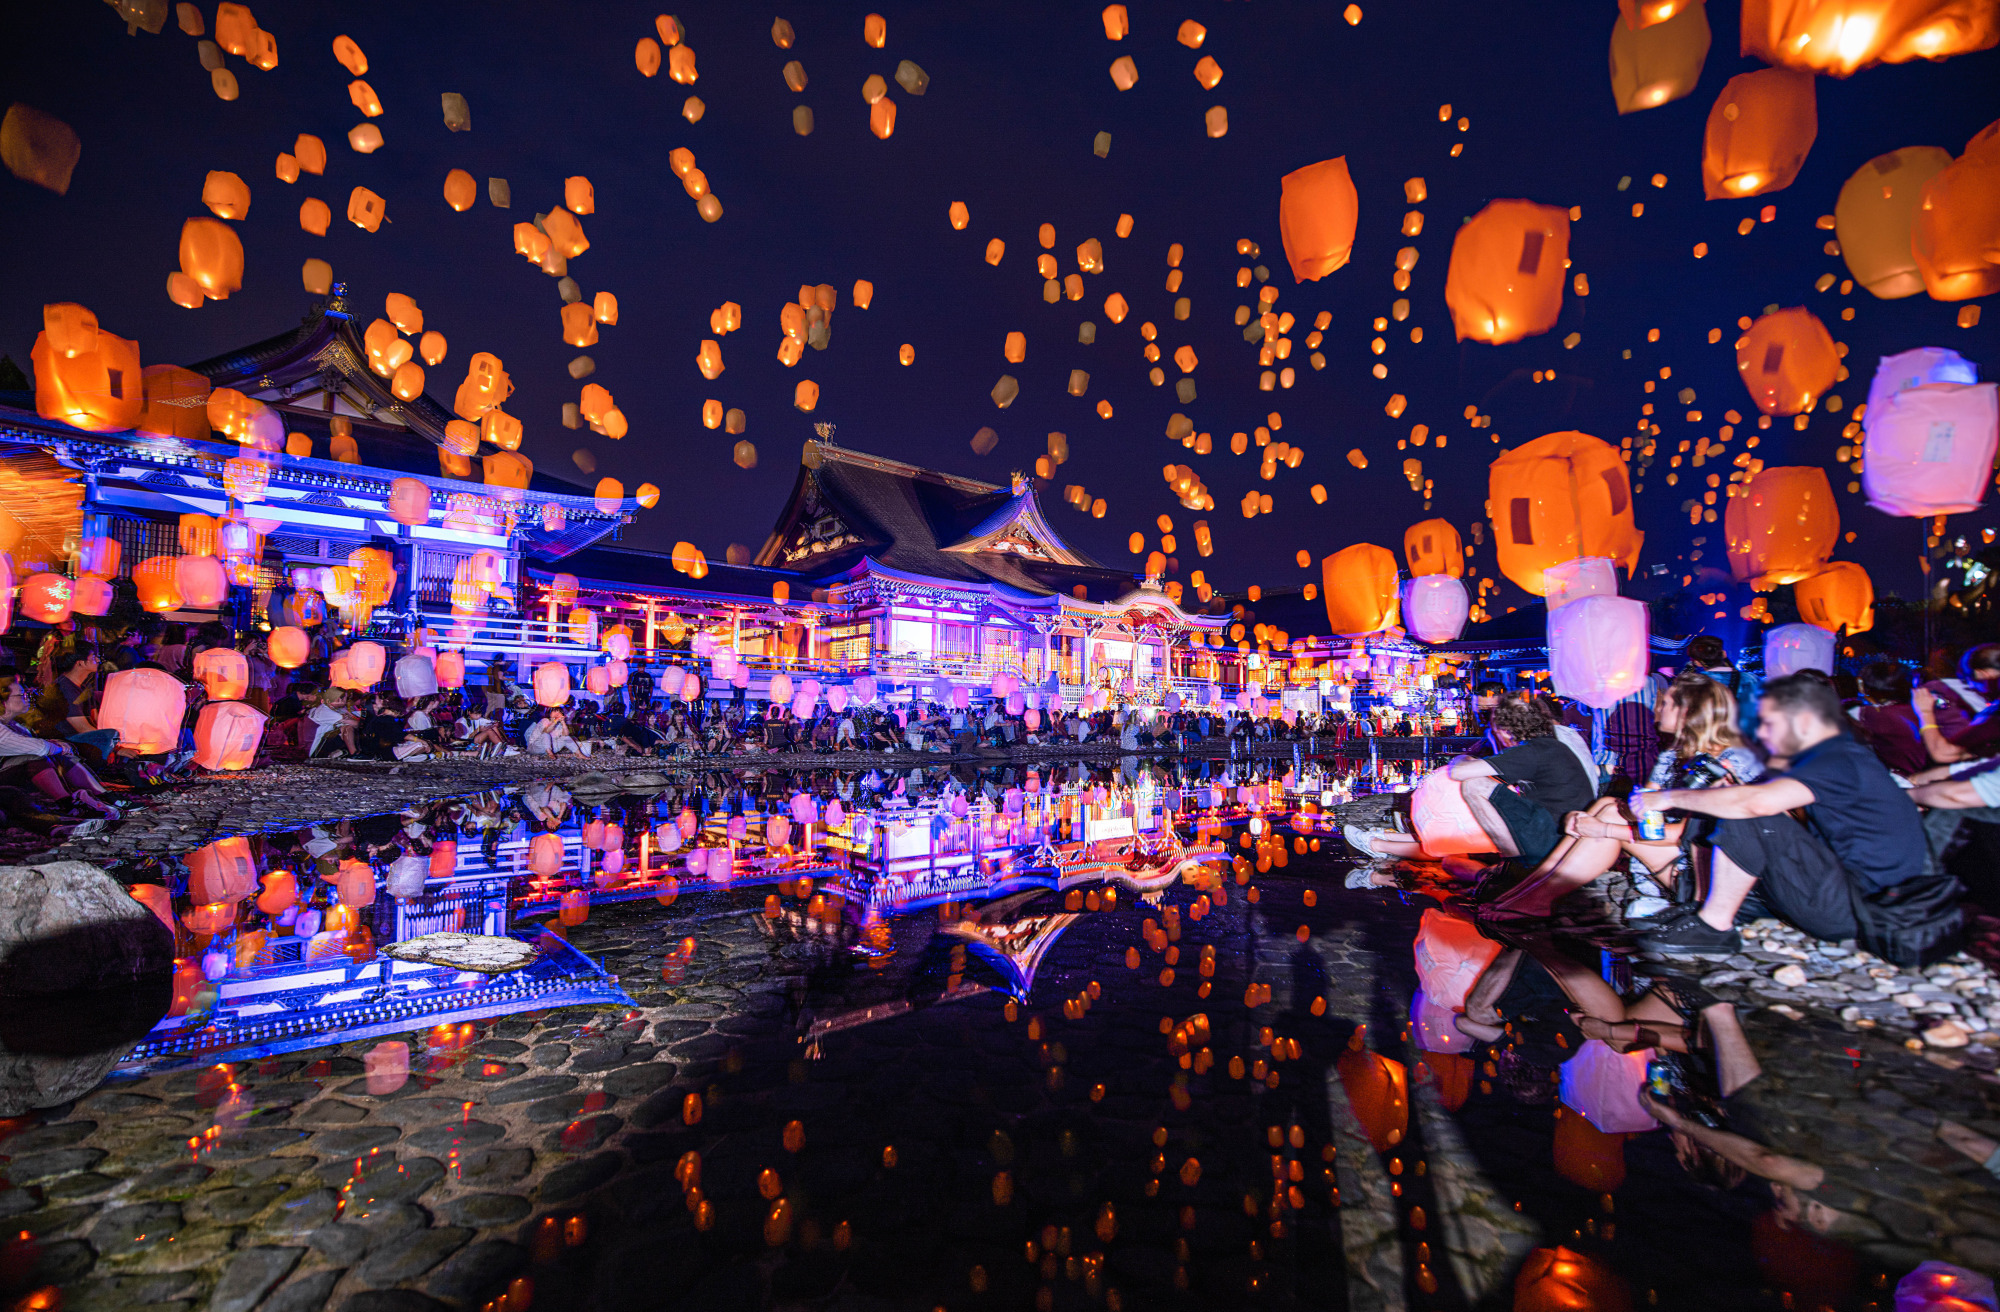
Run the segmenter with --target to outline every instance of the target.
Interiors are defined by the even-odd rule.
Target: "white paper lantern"
[[[1621,1054],[1599,1040],[1586,1040],[1575,1055],[1560,1067],[1560,1101],[1580,1114],[1601,1132],[1608,1134],[1645,1132],[1656,1128],[1657,1122],[1639,1105],[1638,1094],[1653,1049],[1643,1049]]]
[[[1767,634],[1764,650],[1765,677],[1769,679],[1782,677],[1804,669],[1817,669],[1829,674],[1833,673],[1836,641],[1833,634],[1812,624],[1795,623],[1775,627]]]
[[[404,699],[435,694],[439,689],[435,665],[431,657],[413,653],[398,659],[395,668],[395,680],[398,695]]]
[[[1597,595],[1576,600],[1551,611],[1547,619],[1553,689],[1558,696],[1574,698],[1596,708],[1608,708],[1644,687],[1647,676],[1649,622],[1646,605],[1634,599]]]
[[[1470,597],[1461,579],[1443,573],[1408,579],[1404,584],[1401,609],[1403,620],[1410,635],[1425,643],[1451,642],[1460,635],[1469,616]]]
[[[2000,394],[1993,383],[1931,383],[1895,391],[1878,406],[1871,402],[1865,423],[1863,484],[1870,505],[1886,514],[1913,517],[1966,513],[1981,505],[2000,435]]]
[[[1582,557],[1546,567],[1544,573],[1547,607],[1552,610],[1589,596],[1618,596],[1618,587],[1615,562],[1605,557]]]

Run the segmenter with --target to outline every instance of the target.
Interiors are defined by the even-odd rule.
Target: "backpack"
[[[1939,870],[1934,862],[1928,862],[1925,873],[1883,890],[1865,893],[1850,878],[1850,892],[1860,947],[1897,966],[1920,968],[1960,950],[1967,939],[1967,924],[1962,904],[1966,887],[1954,876]]]

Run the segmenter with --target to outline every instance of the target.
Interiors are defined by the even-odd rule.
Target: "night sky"
[[[13,11],[0,60],[6,94],[67,120],[84,142],[72,189],[62,198],[1,174],[0,347],[25,368],[44,302],[79,300],[153,362],[191,362],[291,328],[309,306],[297,270],[320,255],[371,318],[392,290],[412,295],[451,344],[428,389],[447,404],[474,350],[502,357],[537,465],[584,483],[570,452],[587,447],[604,474],[665,489],[622,540],[642,547],[760,545],[785,499],[813,420],[835,422],[840,444],[1003,483],[1064,431],[1073,453],[1042,500],[1057,530],[1106,563],[1136,565],[1125,538],[1167,513],[1182,538],[1180,578],[1199,566],[1216,585],[1286,587],[1317,578],[1294,563],[1363,540],[1400,550],[1402,529],[1427,513],[1400,468],[1414,454],[1437,484],[1432,511],[1465,529],[1482,514],[1490,458],[1543,432],[1576,427],[1615,443],[1660,401],[1663,451],[1755,409],[1734,373],[1735,319],[1775,306],[1808,305],[1850,349],[1843,415],[1816,414],[1803,434],[1779,418],[1756,453],[1768,463],[1828,465],[1880,355],[1920,345],[1949,345],[2000,376],[2000,315],[1960,330],[1956,304],[1813,291],[1819,274],[1848,275],[1815,226],[1851,172],[1881,152],[1926,143],[1956,152],[2000,110],[2000,51],[1818,79],[1819,137],[1797,182],[1779,193],[1724,203],[1701,198],[1702,125],[1725,80],[1758,64],[1737,57],[1737,5],[1708,5],[1715,40],[1698,90],[1675,104],[1620,118],[1606,76],[1612,3],[1369,3],[1357,27],[1332,3],[1131,0],[1131,37],[1107,41],[1095,4],[874,5],[889,24],[884,50],[863,44],[864,6],[784,3],[795,46],[773,45],[770,9],[701,4],[678,12],[700,71],[692,88],[635,71],[633,45],[653,33],[655,9],[613,4],[254,4],[282,62],[268,73],[231,58],[241,98],[219,101],[186,34],[130,35],[108,5],[72,0]],[[1491,198],[1581,206],[1570,255],[1591,286],[1550,333],[1502,348],[1454,341],[1442,291],[1454,228]],[[560,427],[561,403],[575,398],[555,281],[513,253],[510,226],[557,205],[572,173],[595,184],[589,251],[569,265],[585,296],[614,291],[622,317],[588,353],[632,425],[622,443]],[[1317,283],[1294,284],[1277,234],[1279,179],[1294,168],[1344,154],[1360,191],[1360,225],[1351,264]],[[236,171],[252,187],[244,290],[192,312],[172,305],[163,288],[208,169]],[[1242,265],[1263,264],[1296,317],[1293,390],[1259,393],[1257,353],[1233,322]],[[1920,530],[1841,492],[1842,522],[1881,593],[1915,591]],[[1661,464],[1638,500],[1647,565],[1680,565],[1699,534],[1719,560],[1721,524],[1692,529]],[[779,310],[806,283],[840,288],[830,348],[779,364]],[[344,32],[366,51],[387,145],[368,157],[346,147],[357,113],[329,44]],[[1036,227],[1047,221],[1064,275],[1087,237],[1103,241],[1106,267],[1079,302],[1043,304]],[[1227,442],[1276,410],[1305,463],[1267,483]],[[1213,493],[1214,557],[1199,561],[1161,466],[1191,463]],[[1371,377],[1373,319],[1390,311],[1394,252],[1417,246],[1409,320],[1387,331],[1386,381]],[[699,422],[705,398],[744,409],[761,462],[748,472],[731,463],[732,438]],[[744,329],[721,340],[727,372],[706,382],[694,364],[712,310],[728,299],[743,306]],[[674,146],[692,149],[726,213],[707,225],[666,163]],[[327,141],[327,175],[280,183],[272,164],[302,130]],[[900,115],[889,141],[871,136],[860,86],[871,72],[887,78]],[[340,217],[355,184],[386,196],[389,222],[371,236]],[[1196,458],[1163,435],[1175,410],[1215,437],[1216,454]],[[440,192],[453,166],[480,180],[480,203],[454,214]],[[1194,404],[1175,400],[1173,351],[1185,342],[1199,355]],[[328,201],[336,218],[324,239],[300,231],[296,210],[308,194]],[[1428,180],[1422,236],[1400,236],[1409,177]],[[1178,241],[1192,318],[1174,322],[1166,250]],[[1310,370],[1303,338],[1320,310],[1331,311],[1324,372]],[[1167,385],[1150,385],[1139,325],[1158,324]],[[438,98],[453,90],[470,102],[471,132],[446,131]],[[1062,504],[1070,482],[1110,502],[1102,521]],[[1396,450],[1418,421],[1450,437],[1447,449]],[[903,58],[931,75],[920,99],[893,84]],[[1121,54],[1137,60],[1140,82],[1121,94],[1106,69]],[[1245,522],[1237,505],[1248,489],[1272,494],[1275,512]],[[987,395],[1003,372],[1020,379],[1020,399],[1000,411]],[[816,414],[791,407],[800,377],[823,389]],[[512,183],[510,211],[485,203],[489,175]],[[1225,70],[1212,92],[1190,74],[1202,54]],[[1199,52],[1174,40],[1188,17],[1209,29]],[[1673,394],[1693,387],[1704,422],[1685,423]],[[1206,138],[1203,112],[1226,105],[1228,135]],[[1010,330],[1027,334],[1025,364],[1002,359]],[[1115,290],[1133,307],[1118,327],[1101,308]],[[1736,224],[1769,204],[1777,218],[1740,237]],[[795,95],[780,73],[795,58],[811,81]],[[873,308],[851,306],[856,278],[875,283]],[[1070,369],[1090,371],[1087,397],[1064,393]],[[985,424],[1001,435],[991,455],[968,447]],[[813,135],[794,134],[792,110],[814,109]],[[697,125],[680,116],[691,91],[708,106]],[[2000,523],[1991,503],[1953,531]],[[1674,376],[1649,398],[1640,389],[1665,364]],[[967,230],[948,226],[950,202],[970,207]],[[1465,406],[1494,416],[1491,431],[1468,427]],[[997,269],[982,258],[991,237],[1007,243]],[[1410,398],[1400,420],[1383,413],[1393,393]],[[1491,535],[1473,563],[1492,572]]]

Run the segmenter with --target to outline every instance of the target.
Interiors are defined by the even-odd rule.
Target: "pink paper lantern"
[[[1438,857],[1453,854],[1487,853],[1496,850],[1492,840],[1472,815],[1463,798],[1462,786],[1441,767],[1424,776],[1415,789],[1412,801],[1412,825],[1427,855]]]
[[[183,605],[198,609],[214,609],[227,596],[229,585],[227,574],[221,562],[209,555],[185,555],[177,558],[175,569],[176,587],[181,597]]]
[[[91,574],[84,574],[75,581],[71,606],[73,613],[90,616],[102,616],[108,613],[114,598],[113,590],[107,580]]]
[[[162,670],[132,669],[113,672],[107,677],[97,719],[97,728],[117,730],[120,748],[139,755],[155,755],[172,749],[178,742],[186,708],[186,691],[183,685]]]
[[[679,690],[684,700],[691,702],[699,700],[702,695],[702,682],[698,675],[688,673],[683,681]]]
[[[1914,517],[1967,513],[1980,507],[2000,437],[2000,391],[1995,384],[1933,383],[1897,390],[1866,414],[1863,448],[1863,485],[1870,505],[1886,514]]]
[[[1589,596],[1618,596],[1619,592],[1615,562],[1606,557],[1582,557],[1545,567],[1543,573],[1546,588],[1546,602],[1550,611]]]
[[[1410,1019],[1412,1034],[1421,1050],[1434,1053],[1460,1053],[1468,1051],[1475,1045],[1472,1037],[1459,1029],[1454,1019],[1458,1012],[1433,1002],[1421,988],[1413,993]]]
[[[365,687],[371,686],[382,678],[386,668],[387,653],[384,647],[375,642],[365,641],[352,644],[347,650],[350,674]]]
[[[561,836],[553,833],[541,833],[531,838],[528,847],[528,863],[530,871],[535,875],[547,878],[559,874],[564,864],[564,850]]]
[[[662,670],[657,681],[657,689],[662,696],[670,697],[676,695],[681,691],[687,674],[686,670],[679,666],[669,666]]]
[[[770,683],[768,695],[769,700],[775,704],[789,703],[793,696],[793,682],[787,674],[781,672],[774,675]]]
[[[819,806],[816,798],[810,794],[799,793],[790,798],[789,808],[792,820],[800,824],[807,824],[817,822],[819,815]]]
[[[213,701],[228,701],[240,699],[248,689],[249,671],[247,657],[232,648],[212,647],[198,652],[191,667],[195,678],[203,683],[209,698]]]
[[[1472,986],[1500,952],[1500,943],[1482,936],[1472,923],[1432,908],[1424,912],[1414,947],[1415,966],[1423,991],[1434,1004],[1449,1010],[1463,1009]]]
[[[1438,574],[1411,578],[1403,585],[1402,617],[1410,635],[1426,644],[1453,641],[1460,635],[1469,616],[1470,597],[1461,579],[1445,574]]]
[[[1558,696],[1576,698],[1595,708],[1607,708],[1642,688],[1648,675],[1648,612],[1644,603],[1627,597],[1589,596],[1550,611],[1547,622],[1554,691]]]
[[[609,672],[604,666],[592,666],[586,671],[585,682],[586,691],[593,697],[602,697],[608,694],[611,686]]]
[[[572,691],[570,671],[564,663],[551,661],[538,666],[533,672],[532,681],[535,698],[538,704],[545,707],[559,707],[567,703]]]
[[[1765,678],[1778,678],[1806,669],[1816,669],[1831,675],[1834,668],[1836,640],[1832,633],[1809,622],[1775,626],[1766,635],[1764,651]]]
[[[464,684],[466,670],[464,653],[460,651],[446,651],[439,656],[435,664],[435,675],[439,687],[446,690],[461,688]]]
[[[610,688],[620,688],[626,686],[629,680],[629,668],[625,659],[617,658],[609,662],[604,666]]]
[[[1599,1040],[1586,1040],[1575,1056],[1563,1063],[1560,1072],[1560,1101],[1581,1114],[1598,1130],[1608,1134],[1646,1132],[1659,1124],[1639,1105],[1638,1094],[1652,1052],[1651,1048],[1620,1054]]]
[[[194,763],[211,771],[235,771],[249,768],[254,761],[263,738],[267,716],[246,703],[238,701],[211,701],[203,707],[196,720]]]
[[[396,1092],[408,1082],[410,1065],[410,1049],[407,1043],[399,1041],[385,1041],[376,1045],[364,1054],[364,1075],[368,1094],[380,1097]]]

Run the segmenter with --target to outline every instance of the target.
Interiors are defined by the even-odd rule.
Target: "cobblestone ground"
[[[1448,1114],[1405,1041],[1417,908],[1380,891],[1344,892],[1335,861],[1300,857],[1194,922],[1186,888],[1172,984],[1139,928],[1158,909],[1134,903],[1072,923],[1042,960],[1031,1000],[1011,1022],[991,991],[940,1001],[959,962],[927,914],[895,922],[896,950],[879,970],[830,949],[808,921],[763,918],[761,890],[601,909],[569,935],[621,979],[637,1006],[536,1012],[484,1023],[464,1049],[412,1033],[412,1078],[394,1093],[370,1094],[359,1044],[110,1084],[69,1106],[10,1123],[0,1213],[17,1239],[0,1257],[8,1291],[60,1286],[66,1308],[395,1312],[478,1308],[497,1298],[540,1309],[849,1309],[1293,1307],[1379,1309],[1510,1306],[1514,1267],[1532,1246],[1583,1243],[1620,1269],[1644,1306],[1778,1309],[1779,1294],[1831,1269],[1863,1288],[1930,1255],[2000,1269],[2000,1197],[1990,1176],[1932,1139],[1940,1115],[2000,1136],[2000,1088],[1970,1067],[1949,1068],[1822,1013],[1745,1015],[1767,1077],[1746,1097],[1767,1140],[1827,1168],[1823,1199],[1848,1214],[1854,1250],[1822,1248],[1766,1226],[1752,1190],[1724,1194],[1692,1182],[1656,1133],[1626,1144],[1627,1179],[1608,1200],[1560,1179],[1551,1165],[1552,1107],[1479,1092]],[[1376,1152],[1333,1070],[1355,1037],[1414,1069],[1409,1137]],[[1211,1018],[1215,1070],[1183,1073],[1162,1029],[1199,1010]],[[1274,1235],[1268,1208],[1274,1179],[1300,1192]],[[1274,1087],[1229,1072],[1237,1055],[1277,1072]],[[1203,946],[1217,949],[1211,997],[1196,997]],[[699,1152],[698,1199],[681,1163]],[[1270,1001],[1245,1007],[1250,984],[1269,986]],[[1102,998],[1064,1011],[1096,981]]]

